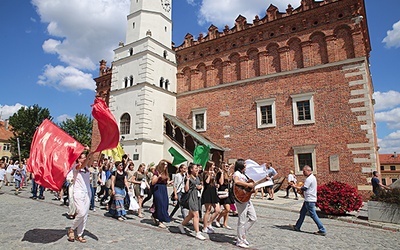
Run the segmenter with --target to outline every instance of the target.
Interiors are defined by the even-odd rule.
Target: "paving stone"
[[[0,237],[0,249],[111,249],[167,249],[233,249],[236,232],[237,217],[229,217],[229,224],[234,230],[216,228],[216,234],[204,235],[208,239],[204,241],[196,240],[193,235],[193,228],[188,226],[187,235],[180,234],[175,221],[169,223],[167,229],[161,229],[153,225],[149,213],[146,208],[151,205],[151,200],[146,204],[144,213],[145,217],[141,219],[134,215],[128,215],[129,219],[123,222],[104,216],[106,211],[96,203],[96,212],[90,211],[85,233],[88,243],[68,242],[66,232],[73,222],[65,217],[68,208],[59,201],[52,200],[53,195],[47,191],[45,200],[30,200],[28,191],[23,191],[18,195],[14,195],[13,188],[4,186],[0,195],[0,211],[2,230]],[[353,223],[339,219],[320,218],[328,232],[326,236],[317,236],[312,233],[318,230],[311,218],[307,217],[300,232],[291,231],[288,225],[296,223],[303,200],[297,200],[279,198],[279,192],[274,201],[254,199],[258,219],[248,236],[252,249],[332,249],[397,249],[400,243],[400,234],[397,225],[380,225],[379,229],[372,225],[362,225],[354,221],[369,222],[352,217]],[[180,214],[179,210],[176,215]]]

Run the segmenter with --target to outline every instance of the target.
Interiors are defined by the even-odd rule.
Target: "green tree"
[[[11,130],[13,133],[13,137],[10,138],[9,141],[11,145],[11,149],[12,157],[14,158],[18,157],[18,153],[17,138],[19,139],[20,144],[21,158],[28,158],[30,153],[30,148],[33,137],[36,130],[39,125],[46,119],[52,120],[52,117],[50,115],[50,111],[46,108],[41,108],[36,104],[29,107],[22,107],[14,114],[9,118],[9,123],[12,127]]]
[[[86,145],[90,147],[91,143],[92,129],[92,117],[84,114],[76,114],[74,118],[72,119],[68,119],[60,123],[59,125],[62,129],[79,142],[84,145]]]

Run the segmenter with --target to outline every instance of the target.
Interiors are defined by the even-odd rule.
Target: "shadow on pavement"
[[[39,243],[46,244],[55,242],[59,240],[67,235],[67,230],[65,229],[34,229],[27,231],[24,235],[23,239],[20,241],[27,241],[33,243]],[[85,229],[84,236],[89,237],[97,241],[98,241],[98,237],[93,234],[86,230]]]
[[[274,227],[279,229],[292,231],[295,232],[299,233],[312,234],[314,235],[314,232],[300,231],[295,231],[288,225],[274,225]]]

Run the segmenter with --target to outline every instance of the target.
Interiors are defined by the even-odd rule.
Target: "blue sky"
[[[0,111],[1,119],[6,119],[14,113],[22,106],[30,106],[35,104],[48,109],[56,122],[75,117],[76,113],[90,114],[94,94],[95,84],[92,79],[98,76],[98,62],[104,58],[110,66],[113,56],[113,49],[117,48],[119,41],[125,41],[126,17],[129,11],[130,0],[30,0],[0,0],[0,20],[3,24],[0,30],[1,74],[1,86]],[[370,58],[371,70],[374,87],[375,111],[380,149],[380,153],[400,152],[400,81],[398,76],[400,52],[400,0],[365,0],[372,50]],[[185,35],[190,32],[195,38],[212,24],[222,30],[226,24],[232,27],[235,19],[240,14],[246,17],[248,22],[252,22],[255,15],[262,17],[270,4],[277,6],[282,13],[289,3],[295,8],[299,6],[301,0],[173,0],[173,40],[177,46],[182,43]]]

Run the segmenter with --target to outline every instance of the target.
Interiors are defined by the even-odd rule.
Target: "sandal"
[[[68,231],[68,235],[67,233],[68,237],[68,241],[73,242],[74,242],[75,238],[75,234],[73,229],[71,227]]]
[[[82,236],[78,236],[77,238],[76,236],[76,240],[82,243],[86,243],[86,238],[85,240]]]

